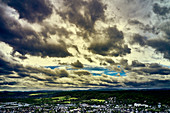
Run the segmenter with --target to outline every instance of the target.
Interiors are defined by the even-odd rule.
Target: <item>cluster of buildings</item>
[[[0,113],[116,113],[114,112],[123,113],[162,113],[170,113],[170,106],[166,105],[162,105],[161,103],[158,103],[158,105],[150,105],[138,103],[128,104],[115,104],[117,103],[115,99],[116,98],[110,98],[103,103],[104,104],[96,105],[91,105],[86,103],[82,103],[74,104],[76,103],[64,104],[48,104],[36,105],[24,103],[16,102],[8,102],[0,103]]]

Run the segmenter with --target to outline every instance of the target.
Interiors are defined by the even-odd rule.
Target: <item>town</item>
[[[75,104],[75,103],[56,104],[49,104],[43,103],[38,105],[34,104],[23,103],[19,102],[1,102],[0,105],[0,113],[116,113],[156,113],[169,113],[170,111],[170,106],[164,104],[158,103],[156,104],[158,105],[150,105],[146,104],[147,100],[144,101],[144,103],[140,103],[126,104],[121,101],[117,101],[116,97],[111,97],[106,100],[98,104],[88,104],[84,102]],[[97,102],[97,99],[96,100]]]

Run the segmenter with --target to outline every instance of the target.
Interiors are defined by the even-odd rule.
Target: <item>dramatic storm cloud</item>
[[[40,22],[44,19],[48,17],[52,14],[52,9],[49,3],[49,1],[45,0],[35,0],[37,1],[29,0],[23,0],[25,1],[19,0],[14,1],[12,0],[6,0],[6,1],[4,0],[4,2],[5,2],[10,6],[16,10],[19,14],[19,18],[22,18],[28,20],[30,22]]]
[[[170,0],[0,0],[0,83],[0,90],[72,90],[76,89],[123,88],[169,88],[170,80],[170,7]]]

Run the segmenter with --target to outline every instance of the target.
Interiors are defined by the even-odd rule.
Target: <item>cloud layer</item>
[[[38,0],[15,0],[0,0],[0,84],[0,90],[34,90],[49,89],[54,90],[71,89],[84,89],[107,88],[169,88],[168,84],[170,84],[170,30],[170,4],[169,0],[142,0],[123,0],[119,1],[113,0]],[[81,69],[86,65],[105,68],[119,72],[125,72],[127,76],[112,76],[104,74],[100,76],[95,76],[87,70]],[[57,68],[53,69],[45,67],[47,66],[61,66],[63,65],[71,66],[74,68],[79,70],[69,70],[66,68],[60,69]]]

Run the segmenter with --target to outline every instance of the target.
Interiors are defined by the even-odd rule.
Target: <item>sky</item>
[[[170,0],[0,0],[0,83],[0,91],[21,91],[44,90],[78,90],[101,89],[123,89],[160,88],[170,88]]]

